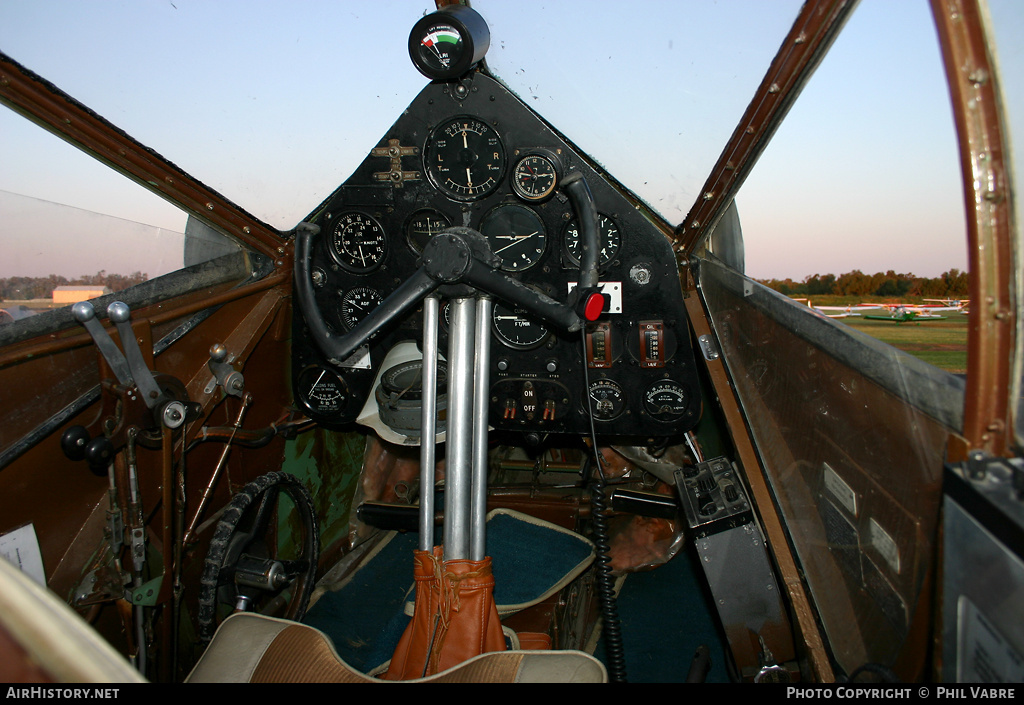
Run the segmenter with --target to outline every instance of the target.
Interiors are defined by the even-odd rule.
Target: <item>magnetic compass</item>
[[[474,9],[461,5],[449,5],[420,19],[414,26],[411,32],[408,45],[410,57],[414,65],[423,75],[432,80],[451,80],[465,74],[473,65],[482,60],[489,46],[489,29],[483,19]]]

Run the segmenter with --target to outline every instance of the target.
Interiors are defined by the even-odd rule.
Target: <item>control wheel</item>
[[[211,639],[222,616],[234,611],[260,612],[299,621],[305,613],[314,585],[320,546],[318,524],[311,496],[299,480],[290,474],[273,472],[258,478],[244,487],[229,503],[216,527],[205,562],[201,582],[198,617],[200,637],[204,642]]]

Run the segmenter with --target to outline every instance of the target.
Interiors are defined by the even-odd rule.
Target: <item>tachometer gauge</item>
[[[614,220],[606,215],[599,213],[598,217],[600,253],[598,265],[603,266],[612,261],[618,253],[621,246],[621,235],[618,227]],[[578,266],[580,262],[581,250],[581,235],[577,221],[573,219],[567,225],[563,235],[563,252],[568,264]]]
[[[433,80],[449,80],[462,75],[483,58],[489,46],[489,29],[481,16],[470,8],[459,5],[449,5],[420,19],[414,26],[410,35],[408,45],[410,57],[417,69],[424,75]]]
[[[387,238],[381,225],[373,218],[361,212],[352,211],[341,214],[336,220],[329,244],[330,253],[336,262],[348,271],[362,273],[373,271],[383,263],[387,250]]]
[[[424,153],[425,169],[433,185],[453,199],[465,201],[474,200],[492,193],[498,186],[506,168],[504,147],[498,134],[482,120],[467,115],[451,119],[437,126],[432,132]]]
[[[351,330],[375,308],[381,303],[383,299],[380,293],[370,287],[358,287],[347,292],[343,295],[340,310],[340,317],[343,324],[347,329]]]
[[[545,154],[534,153],[526,155],[517,162],[513,170],[512,185],[513,191],[522,199],[532,202],[540,202],[551,196],[556,189],[559,177],[559,169],[555,159]]]
[[[509,347],[522,350],[534,348],[542,344],[547,338],[549,333],[547,328],[527,317],[519,309],[511,310],[500,304],[494,304],[492,315],[495,334],[502,343]]]
[[[540,261],[546,249],[546,232],[543,222],[537,214],[527,207],[514,204],[507,204],[496,207],[485,216],[480,225],[480,232],[488,239],[492,252],[502,259],[501,269],[510,272],[525,271]]]
[[[348,399],[349,394],[347,385],[344,380],[335,373],[325,368],[318,366],[310,366],[301,371],[297,380],[296,398],[306,409],[315,414],[325,416],[335,415],[343,411]]]
[[[672,380],[661,380],[648,387],[644,394],[644,407],[654,418],[666,419],[681,416],[686,412],[689,404],[689,392],[686,386]]]
[[[406,225],[406,239],[410,247],[417,253],[421,253],[428,241],[442,231],[452,226],[449,218],[443,214],[433,209],[423,209],[414,213]]]
[[[612,420],[622,414],[626,406],[625,395],[621,386],[612,380],[598,380],[591,383],[588,390],[587,402],[595,420],[604,421]]]

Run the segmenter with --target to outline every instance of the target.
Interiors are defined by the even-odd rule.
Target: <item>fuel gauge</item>
[[[296,397],[303,406],[315,415],[324,416],[333,416],[344,410],[349,396],[347,385],[343,379],[332,371],[320,366],[310,366],[300,372],[297,381]]]

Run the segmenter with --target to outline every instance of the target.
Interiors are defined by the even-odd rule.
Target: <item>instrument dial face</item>
[[[501,342],[509,347],[522,350],[534,348],[542,344],[547,338],[549,333],[547,328],[527,317],[519,309],[511,310],[500,304],[495,304],[492,313],[492,317],[495,333]]]
[[[620,385],[612,380],[598,380],[591,383],[588,389],[588,397],[587,402],[595,420],[606,421],[616,418],[624,411],[626,406],[625,395]]]
[[[653,383],[644,393],[644,408],[653,416],[657,418],[670,418],[680,416],[686,412],[689,404],[689,391],[683,384],[670,380],[664,380]]]
[[[303,370],[298,377],[296,395],[301,403],[310,411],[316,414],[327,416],[337,414],[343,411],[349,395],[346,383],[335,373],[325,368],[317,366],[312,366]]]
[[[544,225],[540,218],[535,212],[524,206],[510,204],[496,207],[485,216],[480,226],[480,232],[488,239],[492,252],[502,258],[501,270],[509,272],[520,272],[528,269],[539,262],[543,256],[546,248],[546,233]]]
[[[600,251],[599,256],[599,266],[604,266],[615,258],[621,248],[621,235],[617,225],[609,216],[599,213],[598,218]],[[563,239],[563,250],[570,263],[576,265],[580,263],[581,249],[581,235],[577,221],[573,219],[566,227]]]
[[[431,209],[422,209],[413,214],[406,226],[406,238],[409,245],[416,253],[421,253],[429,240],[442,231],[452,226],[449,218],[438,211]]]
[[[419,32],[414,31],[410,44],[410,53],[414,63],[421,72],[432,78],[440,78],[453,74],[461,63],[466,47],[460,30],[451,23],[437,22],[421,28]]]
[[[557,185],[557,171],[554,163],[545,156],[535,154],[523,157],[514,167],[512,186],[516,194],[525,200],[533,202],[541,201],[547,198],[554,192]]]
[[[330,252],[335,261],[349,272],[366,273],[374,270],[381,265],[387,252],[387,238],[381,225],[373,218],[363,213],[352,211],[341,214],[337,219],[329,243]]]
[[[345,293],[342,299],[340,310],[340,317],[343,324],[347,329],[351,330],[382,302],[383,298],[380,293],[370,287],[358,287]]]
[[[504,147],[498,134],[487,124],[476,118],[464,116],[452,119],[436,127],[431,134],[425,152],[425,167],[431,182],[440,190],[453,199],[464,201],[476,200],[493,192],[498,186],[506,168]]]

